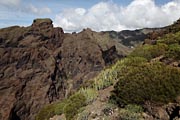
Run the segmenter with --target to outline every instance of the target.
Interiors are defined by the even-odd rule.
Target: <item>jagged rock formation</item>
[[[38,19],[40,20],[35,20],[32,26],[25,28],[17,27],[13,27],[2,29],[0,31],[1,46],[0,51],[0,72],[1,76],[0,81],[0,101],[1,109],[0,111],[1,115],[1,119],[20,120],[24,120],[33,119],[35,114],[37,113],[39,108],[43,105],[47,103],[53,101],[50,99],[56,99],[59,97],[64,96],[55,94],[62,90],[64,85],[63,78],[65,76],[61,75],[64,72],[58,68],[55,58],[57,56],[53,54],[54,49],[61,46],[64,36],[63,30],[60,28],[53,28],[51,19],[44,20]],[[56,74],[59,72],[60,74]]]
[[[0,100],[0,119],[5,120],[33,120],[35,116],[43,105],[62,99],[68,94],[69,84],[71,84],[71,89],[75,89],[79,87],[82,81],[91,78],[98,72],[104,68],[107,65],[112,63],[116,60],[126,55],[130,49],[107,36],[106,34],[102,33],[98,33],[93,31],[89,29],[86,29],[81,32],[77,34],[68,34],[63,32],[62,28],[54,28],[50,19],[36,19],[31,26],[27,27],[22,27],[16,26],[5,28],[0,30]]]

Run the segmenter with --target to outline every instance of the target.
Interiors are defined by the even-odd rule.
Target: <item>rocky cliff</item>
[[[83,80],[86,80],[94,76],[107,65],[111,64],[118,59],[122,58],[124,56],[128,53],[130,49],[117,41],[110,38],[107,34],[95,32],[89,29],[85,29],[81,32],[72,34],[64,33],[62,28],[54,28],[51,19],[36,19],[31,26],[27,27],[23,27],[15,26],[7,28],[0,29],[0,107],[1,105],[0,114],[0,120],[33,120],[35,116],[41,107],[45,105],[62,99],[65,97],[75,89],[79,87]]]

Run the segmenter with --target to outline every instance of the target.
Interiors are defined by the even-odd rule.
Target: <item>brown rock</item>
[[[150,117],[154,119],[167,120],[173,120],[179,118],[180,118],[180,105],[176,103],[170,103],[166,105],[160,105],[154,104],[147,102],[145,106],[144,106],[146,110],[146,111],[148,114],[148,116],[152,116]]]
[[[40,109],[45,105],[50,103],[64,98],[66,94],[68,83],[69,83],[67,79],[72,79],[72,89],[78,88],[82,82],[87,79],[92,78],[97,73],[105,67],[105,65],[110,64],[124,55],[123,49],[119,48],[117,50],[117,46],[123,46],[117,42],[106,38],[106,43],[102,34],[94,32],[89,29],[83,31],[77,34],[65,34],[61,28],[53,28],[52,21],[49,19],[36,19],[31,26],[27,27],[20,27],[16,26],[2,29],[0,29],[0,94],[0,119],[5,120],[33,120]],[[122,48],[126,48],[125,46]]]
[[[180,118],[180,105],[175,103],[169,103],[169,104],[165,106],[167,112],[170,118],[170,120],[171,120],[175,119]]]

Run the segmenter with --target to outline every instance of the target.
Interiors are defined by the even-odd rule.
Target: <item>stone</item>
[[[0,29],[0,94],[0,119],[5,120],[33,120],[40,109],[44,106],[57,101],[64,99],[65,96],[67,96],[67,89],[70,92],[79,88],[83,81],[87,80],[95,76],[99,72],[107,65],[113,63],[124,56],[118,53],[123,53],[117,49],[116,49],[115,45],[121,44],[110,39],[106,44],[99,42],[102,35],[93,31],[89,29],[79,33],[74,34],[70,34],[64,33],[63,29],[59,27],[55,28],[53,27],[52,20],[48,19],[36,19],[31,26],[25,27],[20,27],[16,26],[2,29]],[[70,90],[68,89],[70,79],[72,86]]]

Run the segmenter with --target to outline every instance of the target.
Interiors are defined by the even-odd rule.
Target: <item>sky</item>
[[[54,27],[62,27],[65,32],[76,32],[80,31],[84,28],[90,28],[96,31],[108,31],[112,30],[119,31],[127,29],[134,29],[160,27],[166,26],[173,23],[175,21],[180,18],[180,0],[0,0],[0,28],[16,25],[23,26],[31,26],[33,19],[38,18],[52,18]]]

